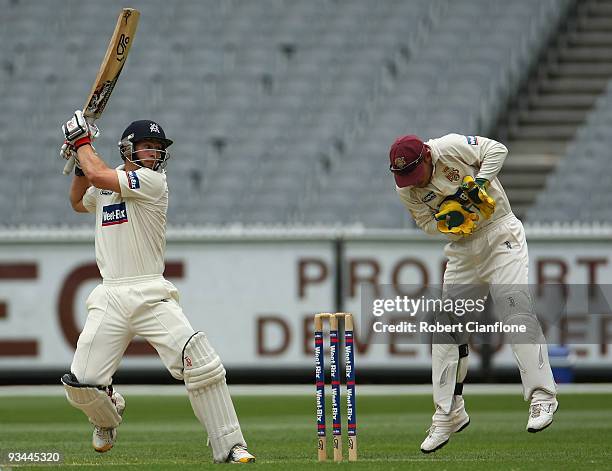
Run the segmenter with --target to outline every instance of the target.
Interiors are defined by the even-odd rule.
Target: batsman
[[[96,126],[88,122],[78,109],[62,127],[65,140],[60,153],[66,159],[75,158],[76,166],[70,190],[70,201],[75,212],[95,214],[95,245],[96,259],[103,281],[92,291],[86,302],[88,316],[79,338],[70,371],[62,377],[68,401],[85,414],[93,425],[93,448],[98,452],[107,452],[114,446],[126,404],[124,398],[112,387],[112,378],[130,341],[137,335],[144,337],[156,350],[167,369],[174,378],[184,381],[194,413],[207,431],[215,462],[247,463],[256,460],[248,451],[226,383],[226,371],[218,355],[205,334],[194,330],[182,309],[177,288],[163,277],[168,201],[168,188],[165,171],[169,155],[167,148],[174,142],[167,138],[160,124],[150,120],[133,121],[124,131],[119,142],[119,151],[123,164],[109,169],[91,144],[99,132]]]
[[[503,323],[525,326],[528,334],[510,339],[511,347],[520,372],[525,400],[530,402],[527,432],[538,432],[549,426],[557,409],[556,388],[549,362],[546,342],[536,316],[528,285],[528,251],[523,225],[513,213],[504,190],[497,177],[508,152],[503,144],[484,137],[450,134],[425,142],[413,134],[398,138],[390,147],[390,169],[394,177],[397,193],[420,229],[430,235],[445,234],[449,240],[445,248],[447,263],[443,283],[443,297],[457,298],[463,296],[471,298],[491,296],[495,313]],[[432,348],[432,381],[435,410],[427,437],[421,444],[421,452],[432,453],[447,444],[452,434],[462,430],[470,424],[463,397],[463,385],[468,365],[468,338],[464,335],[434,337]],[[453,322],[452,314],[440,314],[440,322]]]

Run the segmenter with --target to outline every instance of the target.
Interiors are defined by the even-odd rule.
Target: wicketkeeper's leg
[[[435,405],[445,414],[449,414],[454,409],[463,405],[463,384],[467,374],[468,368],[468,356],[469,350],[467,344],[432,344],[432,374],[433,396]]]
[[[434,336],[434,342],[432,346],[432,380],[434,401],[436,408],[428,434],[420,446],[422,453],[432,453],[446,445],[453,433],[459,432],[469,425],[470,421],[465,409],[462,393],[463,389],[463,382],[467,373],[468,349],[467,344],[456,344],[453,338],[439,338],[444,336]]]
[[[464,405],[463,400],[463,386],[468,370],[468,358],[469,350],[468,345],[469,335],[465,329],[465,322],[471,319],[468,313],[458,316],[451,312],[444,311],[435,313],[435,320],[437,324],[452,327],[462,327],[453,333],[444,332],[434,334],[432,346],[432,379],[434,402],[438,409],[447,415],[453,410],[462,409]],[[443,300],[451,299],[455,301],[477,300],[486,294],[487,287],[480,285],[446,283],[449,278],[455,281],[460,277],[452,274],[452,270],[448,270],[445,274],[445,285],[443,291]]]
[[[505,325],[524,328],[525,333],[517,333],[509,334],[508,338],[521,376],[525,401],[541,401],[554,400],[556,393],[556,388],[548,356],[548,350],[540,324],[534,313],[534,309],[530,294],[526,286],[506,286],[495,288],[496,312]]]

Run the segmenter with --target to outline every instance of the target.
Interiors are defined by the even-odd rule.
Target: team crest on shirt
[[[121,224],[129,221],[128,220],[127,211],[125,201],[120,203],[104,206],[103,205],[102,212],[102,227],[107,226]]]
[[[136,172],[134,171],[128,171],[127,174],[128,182],[130,189],[138,189],[140,188],[140,184],[138,176]]]
[[[478,145],[478,141],[476,136],[465,136],[467,140],[468,144],[473,145]]]
[[[460,178],[460,173],[458,169],[451,167],[446,166],[443,168],[443,172],[445,176],[450,182],[454,183],[459,181],[461,177]]]

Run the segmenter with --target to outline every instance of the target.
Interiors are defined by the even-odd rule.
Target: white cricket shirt
[[[116,169],[119,179],[121,194],[92,187],[88,188],[82,200],[84,207],[90,212],[96,212],[95,244],[97,264],[103,279],[117,279],[150,275],[162,275],[164,270],[166,219],[168,203],[168,189],[165,174],[156,172],[147,168],[141,168],[126,173],[123,164]]]
[[[445,197],[453,195],[457,192],[465,176],[470,175],[476,178],[485,178],[491,182],[486,192],[496,201],[496,208],[491,218],[487,220],[481,215],[476,227],[475,233],[505,216],[511,213],[511,208],[506,194],[497,177],[508,152],[504,145],[494,140],[479,136],[468,136],[457,134],[449,134],[437,139],[431,139],[425,143],[431,148],[432,161],[434,166],[432,178],[429,184],[423,188],[411,187],[400,188],[396,186],[396,190],[405,206],[410,212],[416,223],[422,230],[431,235],[440,234],[434,216]],[[452,241],[464,237],[453,234],[447,234]]]

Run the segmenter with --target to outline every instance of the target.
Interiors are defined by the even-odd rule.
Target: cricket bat
[[[88,122],[92,123],[101,116],[124,66],[128,54],[137,28],[140,14],[138,10],[130,8],[123,8],[119,15],[115,28],[91,91],[84,106],[83,113]],[[71,172],[75,164],[75,160],[73,156],[68,160],[62,172],[66,175]]]

